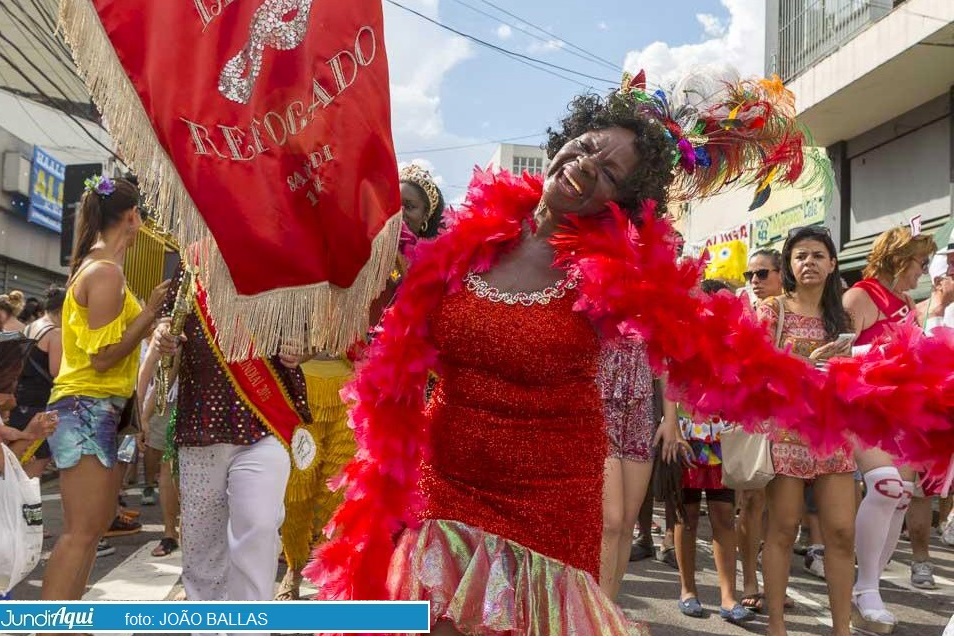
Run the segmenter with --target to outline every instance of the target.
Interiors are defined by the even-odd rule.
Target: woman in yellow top
[[[48,600],[74,600],[82,597],[94,561],[97,543],[113,520],[124,466],[117,462],[117,429],[124,406],[132,396],[136,382],[141,341],[150,333],[170,282],[165,282],[154,289],[144,310],[127,287],[123,271],[124,256],[143,222],[138,207],[140,197],[136,186],[125,180],[96,177],[87,181],[77,220],[78,241],[62,312],[63,359],[51,393],[49,409],[59,413],[59,425],[49,440],[52,456],[59,470],[65,529],[55,546],[44,576],[42,598]]]

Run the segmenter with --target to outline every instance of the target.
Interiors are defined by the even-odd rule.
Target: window
[[[512,171],[515,174],[519,175],[526,171],[530,172],[532,174],[542,174],[544,171],[543,159],[539,157],[527,157],[515,156],[513,160]]]

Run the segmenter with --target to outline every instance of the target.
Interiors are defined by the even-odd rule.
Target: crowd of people
[[[917,587],[935,587],[928,551],[934,490],[909,466],[846,435],[842,447],[825,455],[786,423],[766,423],[775,475],[763,490],[735,491],[723,483],[721,436],[729,426],[718,413],[700,418],[694,405],[668,400],[666,372],[639,331],[616,329],[627,321],[608,273],[622,273],[631,236],[629,229],[662,215],[682,169],[699,181],[688,190],[711,191],[709,166],[722,163],[718,179],[732,180],[731,152],[721,158],[656,119],[636,85],[631,92],[579,97],[547,142],[551,163],[546,178],[478,173],[464,209],[446,220],[442,192],[427,171],[412,164],[399,175],[405,225],[398,262],[382,297],[368,309],[375,330],[347,356],[287,348],[267,358],[231,363],[220,352],[201,283],[185,266],[139,301],[126,283],[123,261],[143,222],[139,192],[131,181],[102,177],[90,180],[79,209],[77,243],[68,281],[27,312],[16,293],[0,296],[2,330],[20,333],[32,342],[4,411],[3,437],[35,477],[53,463],[59,472],[65,523],[44,571],[42,597],[49,600],[81,599],[105,536],[139,529],[120,492],[128,471],[124,433],[138,431],[145,463],[143,505],[161,504],[165,529],[153,555],[182,551],[182,580],[187,600],[271,600],[280,553],[288,566],[277,597],[296,600],[305,577],[327,598],[430,600],[435,633],[622,634],[645,630],[615,605],[629,561],[647,557],[654,493],[667,496],[667,539],[661,557],[679,570],[678,609],[689,618],[704,616],[696,580],[697,531],[703,507],[711,524],[719,587],[718,614],[729,623],[744,623],[765,612],[770,634],[782,635],[793,552],[806,544],[805,567],[828,583],[834,634],[892,632],[898,620],[881,599],[878,579],[895,550],[905,519],[914,550],[910,581]],[[781,250],[754,251],[740,293],[774,346],[823,370],[832,359],[861,354],[893,338],[892,324],[916,321],[928,333],[949,325],[954,294],[954,249],[903,227],[887,230],[875,243],[862,281],[847,289],[826,227],[792,228]],[[704,280],[697,294],[718,298],[736,295],[729,282]],[[299,459],[290,443],[303,429],[313,443],[313,458]],[[926,272],[931,276],[931,296],[918,305],[908,296]],[[265,402],[249,392],[248,368],[270,391]],[[584,240],[602,251],[587,262]]]

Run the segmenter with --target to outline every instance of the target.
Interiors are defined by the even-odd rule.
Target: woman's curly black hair
[[[673,179],[672,169],[675,146],[660,123],[654,122],[639,112],[637,100],[630,94],[614,93],[605,98],[592,94],[578,95],[568,106],[569,115],[561,121],[559,130],[548,128],[547,154],[551,160],[562,147],[572,140],[589,131],[618,127],[633,131],[636,135],[635,148],[638,161],[637,167],[621,187],[618,204],[630,211],[638,211],[644,200],[654,200],[657,204],[657,213],[662,214],[666,209],[668,189]]]

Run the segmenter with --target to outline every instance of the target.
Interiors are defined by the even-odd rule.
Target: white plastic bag
[[[5,595],[34,569],[40,558],[43,540],[42,501],[39,478],[29,478],[21,466],[16,456],[7,446],[0,443],[4,457],[3,470],[0,474],[0,537],[3,541],[0,545],[0,594]]]

